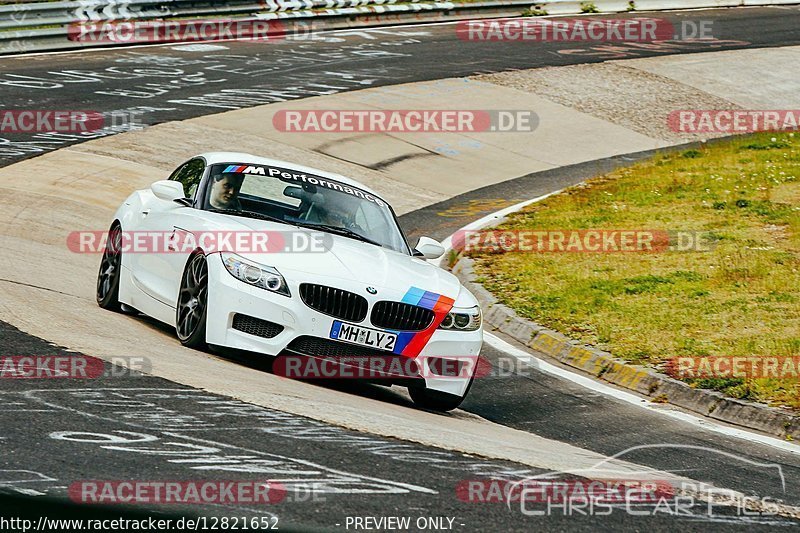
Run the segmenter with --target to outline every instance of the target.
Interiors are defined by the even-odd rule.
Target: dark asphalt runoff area
[[[599,530],[697,531],[787,527],[796,528],[800,522],[778,517],[738,514],[729,508],[715,508],[711,516],[703,502],[693,502],[684,514],[643,504],[637,517],[618,508],[602,516],[552,508],[540,516],[541,505],[463,502],[456,489],[466,480],[519,479],[546,473],[526,466],[491,460],[347,430],[105,365],[108,377],[90,380],[68,379],[1,380],[0,447],[0,517],[54,515],[85,516],[88,506],[64,507],[78,482],[92,480],[272,481],[283,498],[270,504],[168,505],[110,508],[111,516],[203,517],[207,520],[238,517],[269,525],[276,521],[280,530],[357,530],[355,518],[410,517],[412,531],[421,517],[426,530],[478,531]],[[658,13],[650,15],[680,24],[712,19],[715,41],[609,44],[462,42],[451,25],[438,25],[326,34],[315,39],[272,43],[224,42],[224,49],[178,45],[112,49],[79,53],[0,58],[0,102],[4,108],[96,110],[105,114],[110,126],[102,135],[126,130],[130,117],[143,126],[250,106],[376,86],[508,70],[723,49],[800,45],[800,8],[782,7]],[[477,379],[462,408],[494,422],[649,467],[800,507],[800,455],[720,434],[653,413],[535,370]],[[561,188],[650,155],[644,152],[542,172],[473,191],[399,217],[410,239],[423,234],[442,239],[465,224],[505,206]],[[0,166],[89,139],[48,134],[4,135],[0,142]],[[0,322],[0,355],[72,354]],[[384,387],[353,383],[341,388],[348,393],[410,404]],[[498,369],[509,356],[485,344],[482,355]],[[372,523],[374,531],[390,529],[390,523]],[[268,371],[250,361],[253,373]]]

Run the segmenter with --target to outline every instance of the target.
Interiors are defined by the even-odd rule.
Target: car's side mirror
[[[182,198],[185,196],[182,184],[178,182],[170,180],[161,180],[152,184],[150,188],[154,195],[161,200],[172,201]]]
[[[445,250],[441,243],[431,238],[423,236],[419,238],[418,242],[414,249],[415,252],[427,259],[436,259],[442,256]]]

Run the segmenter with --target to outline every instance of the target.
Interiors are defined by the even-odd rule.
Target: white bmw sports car
[[[336,362],[340,372],[327,377],[356,377],[386,384],[406,386],[417,406],[443,411],[456,408],[466,396],[474,377],[483,336],[481,311],[475,298],[452,274],[427,262],[443,255],[442,245],[424,236],[410,249],[391,207],[373,191],[351,179],[322,171],[242,153],[205,153],[180,165],[169,178],[132,194],[117,211],[108,236],[97,281],[97,304],[108,309],[143,313],[175,327],[181,343],[192,348],[225,347],[316,363],[299,367],[319,370],[318,363]],[[370,373],[345,373],[344,367],[364,369],[367,364]]]

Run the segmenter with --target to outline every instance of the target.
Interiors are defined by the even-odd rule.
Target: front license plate
[[[396,334],[346,323],[339,321],[334,321],[330,334],[330,338],[350,343],[369,347],[390,352],[394,350],[395,345],[397,338]]]

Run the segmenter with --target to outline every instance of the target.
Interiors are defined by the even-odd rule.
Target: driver
[[[343,193],[333,193],[326,195],[324,203],[317,206],[317,214],[320,222],[324,224],[351,229],[362,229],[355,223],[356,205],[356,201]]]
[[[218,209],[231,209],[241,211],[242,208],[240,203],[238,197],[244,178],[241,174],[227,173],[213,176],[213,181],[209,201],[212,207]]]

